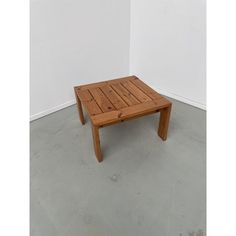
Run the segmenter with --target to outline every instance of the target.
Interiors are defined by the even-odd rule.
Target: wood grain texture
[[[105,113],[103,113],[93,116],[91,119],[94,125],[101,126],[111,123],[115,123],[115,122],[119,123],[120,121],[124,121],[129,118],[137,116],[144,115],[147,113],[158,111],[161,109],[169,106],[169,101],[164,98],[161,99],[155,100],[154,100],[144,103],[139,104],[134,106],[128,107],[123,108],[118,110]]]
[[[77,86],[74,88],[78,109],[80,116],[81,123],[84,124],[84,120],[82,104],[87,111],[92,124],[92,129],[94,148],[95,153],[98,161],[101,162],[103,159],[100,145],[99,132],[99,128],[136,118],[155,113],[160,111],[160,119],[158,131],[158,135],[164,140],[166,141],[168,129],[171,110],[171,102],[170,102],[135,76],[129,76],[127,77],[85,85]]]
[[[131,92],[126,89],[122,84],[118,83],[116,84],[112,84],[111,86],[120,96],[129,106],[135,105],[140,103]]]
[[[169,124],[170,117],[171,111],[172,104],[171,106],[171,103],[168,107],[160,110],[160,119],[159,123],[158,134],[162,139],[162,140],[166,140],[167,139],[167,135]]]
[[[132,80],[133,85],[134,84],[141,90],[151,98],[154,99],[158,99],[163,97],[154,90],[147,85],[142,81],[137,78],[136,79]]]
[[[101,150],[100,142],[99,131],[98,127],[92,125],[92,129],[93,141],[95,154],[97,158],[98,162],[102,162],[103,160],[103,158]]]
[[[76,89],[75,87],[74,90],[76,99],[78,112],[79,112],[80,120],[83,126],[85,123],[85,121],[83,113],[82,105],[80,100],[77,94]]]
[[[102,111],[103,112],[108,112],[116,109],[115,108],[113,105],[108,99],[105,95],[100,88],[90,88],[89,90],[96,102]]]
[[[120,78],[104,81],[98,82],[84,85],[76,86],[76,88],[81,88],[79,89],[83,90],[89,89],[95,87],[99,87],[112,84],[114,83],[118,83],[124,81],[132,81],[136,79],[138,77],[134,76],[129,76],[127,77]]]
[[[122,82],[122,85],[130,92],[131,92],[134,97],[141,102],[145,102],[153,100],[152,99],[136,86],[132,82],[128,81],[124,81],[126,82]]]
[[[102,111],[89,91],[90,90],[86,90],[80,91],[82,90],[77,90],[77,94],[80,100],[83,104],[86,109],[91,116],[102,113]]]
[[[116,109],[120,109],[126,107],[127,107],[127,105],[122,99],[111,87],[112,86],[106,85],[108,86],[103,86],[99,88],[103,91],[103,92],[108,98],[112,103]]]

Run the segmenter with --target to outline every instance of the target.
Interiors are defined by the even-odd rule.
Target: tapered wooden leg
[[[160,110],[160,119],[159,123],[158,134],[162,139],[162,140],[166,140],[167,138],[168,129],[170,116],[171,110],[172,105],[170,103],[170,106],[166,108]]]
[[[95,126],[92,125],[92,131],[93,137],[94,149],[98,162],[102,162],[103,160],[101,149],[100,144],[99,132],[99,128]]]
[[[80,118],[81,123],[84,125],[85,123],[84,115],[83,114],[82,105],[80,100],[76,92],[76,88],[75,90],[75,94],[77,105],[78,110]]]

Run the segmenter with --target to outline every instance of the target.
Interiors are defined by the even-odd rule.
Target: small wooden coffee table
[[[131,76],[123,78],[117,79],[79,86],[74,87],[75,95],[80,118],[82,124],[86,123],[85,122],[82,108],[82,104],[87,111],[91,121],[93,138],[94,148],[97,159],[100,163],[103,159],[100,145],[99,128],[125,121],[135,118],[155,113],[160,111],[160,118],[158,131],[158,135],[164,140],[166,140],[172,103],[151,88],[135,76]]]

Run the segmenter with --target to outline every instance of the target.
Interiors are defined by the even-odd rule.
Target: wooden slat
[[[108,112],[106,113],[102,113],[92,117],[92,121],[93,125],[97,126],[101,126],[111,123],[115,122],[120,120],[121,111],[117,110],[115,111]]]
[[[131,81],[136,79],[138,77],[133,76],[129,76],[127,77],[119,78],[106,81],[103,81],[95,83],[87,84],[79,86],[76,87],[79,88],[82,90],[86,90],[92,88],[99,87],[111,84],[116,83],[123,81],[130,80],[128,81],[132,80]]]
[[[145,102],[153,100],[150,98],[143,92],[139,88],[129,81],[124,81],[126,82],[122,82],[123,86],[135,96],[140,102]]]
[[[116,109],[120,109],[126,107],[127,107],[127,105],[115,91],[109,86],[104,86],[100,87],[100,88],[103,92],[108,98],[114,106]]]
[[[76,92],[79,97],[81,101],[84,105],[88,112],[91,116],[102,113],[102,111],[99,107],[94,99],[91,95],[88,90],[81,90],[77,89]]]
[[[114,123],[118,122],[132,118],[136,116],[141,116],[151,113],[149,112],[154,112],[159,110],[160,109],[167,107],[171,104],[170,103],[167,99],[164,98],[160,99],[154,100],[139,104],[134,106],[123,108],[119,110],[105,113],[96,115],[92,117],[92,121],[94,125],[100,126],[105,125],[110,123]]]
[[[132,83],[145,93],[147,95],[151,98],[154,99],[160,99],[163,97],[154,90],[147,85],[139,79],[135,78],[137,79],[132,80],[132,82],[130,83]]]
[[[112,104],[99,88],[90,88],[89,90],[92,95],[103,112],[108,112],[116,109],[114,107]]]
[[[115,84],[126,81],[132,81],[136,79],[138,77],[132,76],[127,76],[129,77],[118,78],[120,79],[115,79],[107,81],[107,83],[108,85]]]
[[[120,96],[129,106],[139,104],[140,102],[126,89],[120,84],[116,83],[117,84],[111,84],[111,86]]]
[[[81,101],[79,98],[79,96],[77,94],[77,90],[75,87],[74,90],[76,99],[76,103],[80,118],[80,120],[83,125],[85,124],[85,119],[84,118],[82,106]]]
[[[94,83],[90,84],[82,85],[79,87],[81,90],[87,90],[91,88],[96,88],[102,86],[104,86],[108,83],[105,81],[103,82]]]
[[[139,104],[135,106],[124,108],[120,111],[122,112],[121,118],[126,117],[132,115],[143,113],[153,110],[162,108],[168,106],[169,106],[170,102],[166,99],[165,98],[161,98],[161,99],[154,100],[144,103]]]

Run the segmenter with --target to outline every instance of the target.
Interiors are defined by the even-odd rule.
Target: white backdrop
[[[73,86],[103,80],[135,74],[163,94],[204,109],[206,102],[206,91],[205,32],[205,0],[122,0],[118,1],[114,0],[87,1],[77,0],[31,0],[31,77],[30,81],[31,120],[38,118],[74,103]]]
[[[129,75],[129,52],[130,2],[126,0],[102,0],[98,1],[88,0],[84,1],[80,0],[31,0],[31,77],[30,81],[31,119],[35,119],[69,105],[73,104],[74,100],[73,86],[90,82],[109,79]]]
[[[131,0],[131,27],[130,60],[130,73],[135,74],[150,84],[161,93],[198,107],[205,108],[206,102],[206,64],[205,51],[206,45],[205,20],[205,0]]]

